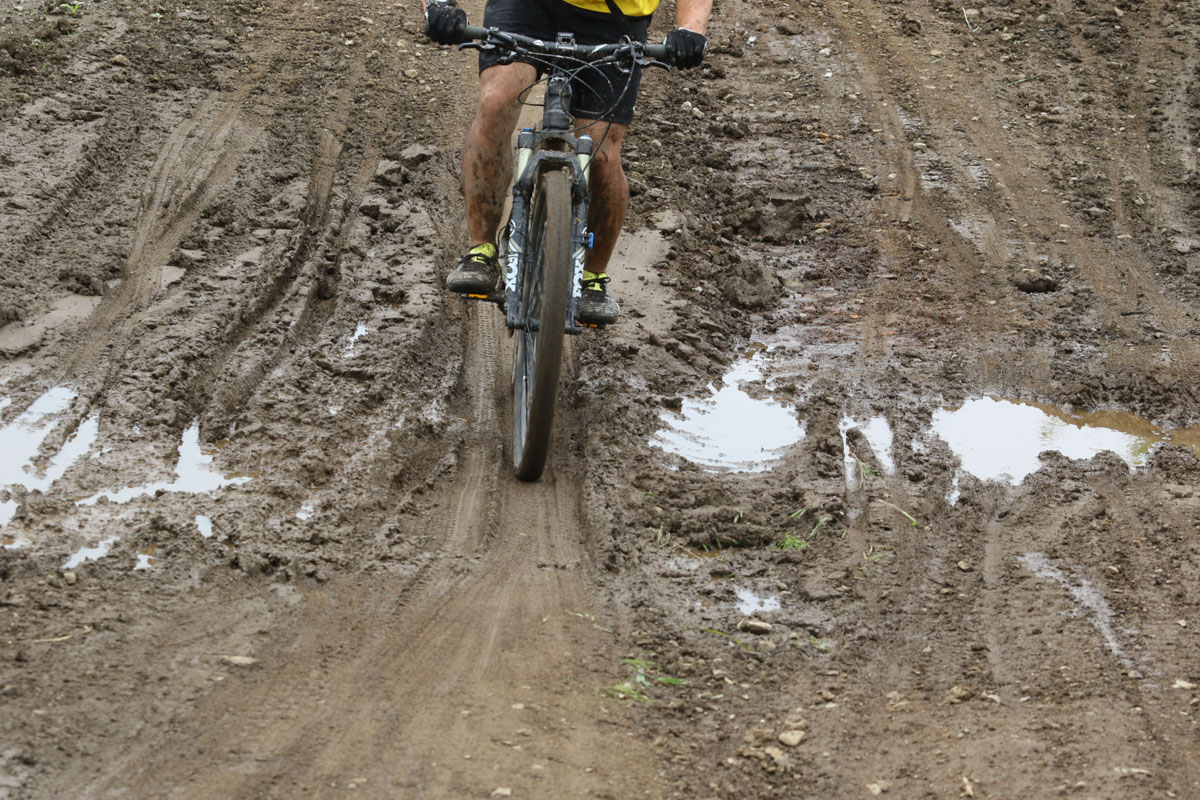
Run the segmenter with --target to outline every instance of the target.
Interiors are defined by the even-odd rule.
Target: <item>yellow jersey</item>
[[[653,13],[659,5],[659,0],[615,0],[617,7],[628,17],[642,17]],[[606,13],[611,13],[605,0],[563,0],[574,6],[591,11]]]

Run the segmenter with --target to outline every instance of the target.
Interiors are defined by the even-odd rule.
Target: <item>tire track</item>
[[[522,785],[522,796],[564,797],[606,790],[615,782],[617,796],[629,797],[650,785],[649,767],[593,721],[599,701],[590,685],[563,686],[562,677],[579,673],[579,654],[605,647],[601,635],[567,612],[594,610],[579,510],[579,487],[564,474],[551,473],[541,485],[515,482],[501,464],[496,389],[507,377],[509,359],[500,357],[503,325],[496,314],[472,315],[463,380],[469,391],[461,410],[471,416],[458,474],[428,526],[445,532],[438,555],[405,592],[377,582],[333,584],[307,602],[289,641],[277,643],[267,657],[271,674],[208,697],[193,717],[200,724],[174,733],[93,786],[88,796],[102,797],[166,786],[178,787],[168,796],[198,798],[334,796],[349,782],[360,783],[371,797],[443,797],[490,792],[496,785]],[[547,786],[525,762],[537,758],[555,779]],[[516,737],[524,737],[519,767],[509,758]]]
[[[243,155],[259,131],[243,118],[241,104],[253,86],[248,81],[228,101],[215,94],[206,98],[192,115],[167,137],[146,180],[130,253],[122,267],[122,285],[116,293],[105,297],[86,325],[90,336],[69,364],[70,372],[79,373],[97,360],[101,353],[130,330],[138,314],[145,310],[155,287],[156,271],[234,175]]]

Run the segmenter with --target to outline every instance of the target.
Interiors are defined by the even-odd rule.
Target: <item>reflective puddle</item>
[[[62,569],[67,570],[74,569],[84,562],[97,560],[107,555],[115,543],[120,539],[116,536],[101,540],[98,544],[82,548],[70,556],[62,565]]]
[[[1104,451],[1113,451],[1133,468],[1144,464],[1154,446],[1165,442],[1188,445],[1200,455],[1200,429],[1181,429],[1166,431],[1135,415],[1123,412],[1102,411],[1085,414],[1072,414],[1051,406],[1027,401],[1011,401],[985,397],[968,401],[959,409],[934,411],[932,429],[959,458],[964,471],[982,480],[1004,480],[1016,486],[1041,466],[1037,455],[1051,449],[1071,459],[1088,459]]]
[[[77,505],[92,505],[103,497],[114,503],[125,503],[142,496],[153,495],[159,492],[209,493],[225,487],[245,484],[251,477],[225,477],[211,468],[212,455],[202,450],[199,444],[199,426],[197,421],[184,431],[178,450],[178,457],[175,469],[176,478],[172,481],[160,481],[138,486],[103,492],[78,501]]]
[[[87,416],[45,466],[37,464],[40,449],[76,396],[74,391],[66,387],[56,387],[47,391],[11,422],[0,429],[0,489],[23,487],[27,490],[45,492],[77,462],[89,452],[97,439],[99,421],[98,412]],[[19,506],[15,500],[0,501],[0,529],[9,523]],[[6,397],[0,405],[0,411],[12,402]]]
[[[781,607],[779,598],[771,596],[760,596],[748,589],[738,587],[735,591],[738,599],[736,605],[739,611],[745,615],[749,616],[759,612],[767,612],[777,610]]]
[[[157,564],[158,560],[155,555],[157,549],[156,545],[150,545],[136,552],[136,562],[133,568],[136,571],[149,569]]]
[[[663,411],[660,416],[663,426],[652,439],[652,444],[712,471],[762,471],[770,468],[771,463],[781,457],[784,450],[803,438],[804,431],[791,409],[771,399],[766,391],[746,386],[763,381],[766,349],[761,345],[736,361],[720,383],[710,384],[708,396],[684,399],[679,412]]]
[[[195,515],[195,523],[202,537],[207,539],[213,537],[213,524],[210,517],[203,515]]]
[[[358,341],[369,332],[369,327],[362,323],[358,323],[354,332],[349,338],[348,342],[343,351],[343,357],[348,358],[352,357],[356,355],[357,345]]]
[[[849,416],[844,416],[839,426],[842,436],[844,456],[849,471],[857,472],[859,468],[846,436],[847,432],[853,428],[857,428],[862,432],[885,474],[890,475],[896,470],[892,454],[893,434],[889,424],[884,416],[871,417],[866,423],[861,423]]]

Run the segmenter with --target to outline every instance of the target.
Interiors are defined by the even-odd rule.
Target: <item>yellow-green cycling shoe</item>
[[[595,274],[585,271],[581,284],[581,295],[578,302],[577,313],[578,322],[585,325],[604,325],[616,323],[619,315],[619,305],[608,293],[607,286],[609,279],[605,273]]]
[[[496,247],[491,242],[473,247],[459,262],[447,279],[447,288],[454,293],[476,295],[490,295],[495,288],[499,273]]]

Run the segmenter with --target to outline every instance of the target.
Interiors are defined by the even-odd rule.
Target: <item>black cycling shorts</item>
[[[625,23],[610,14],[594,12],[571,5],[563,0],[487,0],[484,13],[483,26],[551,41],[561,32],[573,33],[578,44],[589,45],[616,43],[625,35],[645,43],[651,16],[624,17]],[[599,119],[628,125],[633,119],[642,71],[638,66],[629,74],[622,74],[614,64],[600,67],[583,69],[572,80],[573,93],[571,111],[574,116],[590,119]],[[499,63],[494,51],[481,50],[479,54],[479,72]],[[539,64],[534,58],[517,58],[537,68],[539,78],[545,71],[545,64]]]

